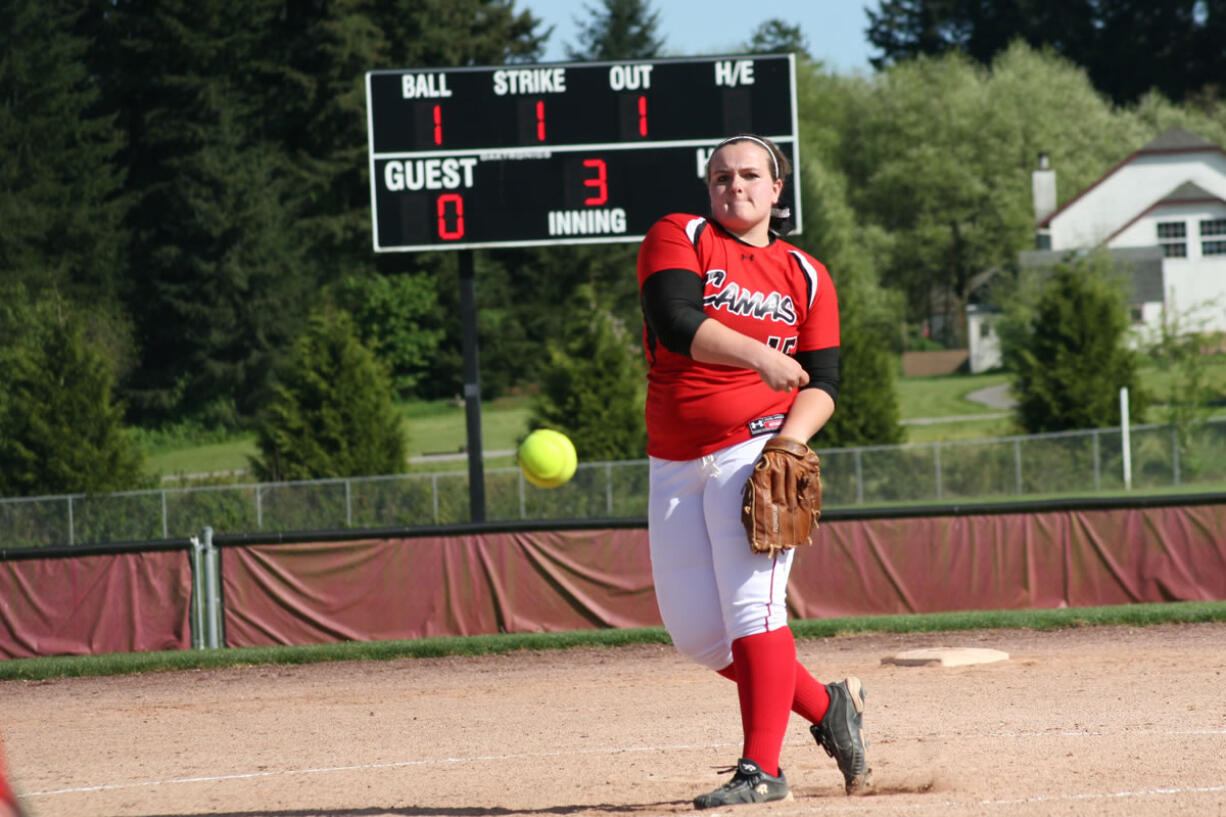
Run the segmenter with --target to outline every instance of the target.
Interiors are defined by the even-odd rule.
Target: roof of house
[[[1054,218],[1061,214],[1081,198],[1140,155],[1147,155],[1210,151],[1226,153],[1226,150],[1195,133],[1177,126],[1168,129],[1157,136],[1144,146],[1128,155],[1097,180],[1079,192],[1072,198],[1041,221],[1039,226],[1049,226]],[[1206,193],[1202,197],[1210,195]]]
[[[1177,126],[1169,129],[1160,134],[1136,152],[1136,154],[1153,153],[1166,153],[1179,151],[1209,149],[1221,149],[1216,145],[1198,134]]]
[[[1184,182],[1154,204],[1177,204],[1193,202],[1216,201],[1221,201],[1220,197],[1207,191],[1193,182]]]
[[[1117,269],[1129,275],[1131,284],[1130,301],[1134,303],[1164,302],[1164,294],[1162,270],[1164,253],[1159,246],[1115,248],[1106,250]],[[1031,250],[1019,252],[1019,263],[1024,268],[1051,268],[1086,255],[1086,251]]]
[[[1139,212],[1131,219],[1118,228],[1104,240],[1102,244],[1107,244],[1142,218],[1161,207],[1169,205],[1197,204],[1210,203],[1226,203],[1222,198],[1205,190],[1194,182],[1184,182],[1175,188],[1165,196]]]

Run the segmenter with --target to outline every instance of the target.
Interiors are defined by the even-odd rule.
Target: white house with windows
[[[1055,174],[1042,156],[1033,183],[1037,227],[1036,250],[1020,253],[1021,266],[1051,266],[1077,251],[1106,249],[1132,276],[1132,316],[1139,337],[1155,337],[1165,321],[1173,321],[1183,331],[1226,332],[1226,150],[1183,128],[1172,128],[1124,159],[1110,171],[1056,210]],[[979,372],[1000,364],[999,344],[992,326],[992,310],[974,304],[967,307],[970,370]]]

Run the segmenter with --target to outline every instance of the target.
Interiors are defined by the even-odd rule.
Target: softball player
[[[646,418],[650,464],[649,535],[654,583],[662,619],[678,650],[737,684],[744,738],[742,756],[729,783],[694,800],[697,808],[791,798],[779,761],[790,710],[809,720],[814,738],[839,764],[848,794],[866,789],[870,778],[860,726],[865,693],[857,678],[829,684],[818,683],[798,661],[786,611],[786,587],[794,551],[786,550],[773,557],[752,553],[741,520],[741,490],[766,441],[775,434],[806,442],[832,417],[838,392],[839,322],[836,291],[823,264],[778,237],[772,229],[779,197],[790,168],[788,159],[772,142],[745,134],[720,142],[706,165],[711,216],[668,215],[654,225],[640,246],[637,271],[644,317],[644,349],[649,364]]]
[[[10,784],[7,776],[2,741],[0,741],[0,817],[22,817],[22,812],[15,793]]]

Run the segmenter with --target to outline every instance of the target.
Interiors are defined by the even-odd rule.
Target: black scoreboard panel
[[[408,251],[638,240],[658,217],[673,211],[705,213],[708,208],[702,169],[712,147],[725,137],[747,131],[772,138],[796,160],[794,69],[790,54],[693,59],[383,71],[367,73],[368,124],[375,251]],[[790,182],[780,202],[799,216]]]

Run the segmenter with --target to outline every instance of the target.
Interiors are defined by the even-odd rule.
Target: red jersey
[[[709,219],[676,213],[659,220],[646,235],[638,253],[637,271],[640,290],[648,277],[661,270],[686,269],[704,278],[703,313],[735,330],[789,354],[839,346],[838,302],[831,277],[824,265],[800,249],[776,237],[766,248],[740,242]],[[669,460],[691,460],[759,435],[777,432],[797,393],[771,390],[754,370],[701,362],[669,350],[655,340],[645,322],[644,347],[649,366],[646,408],[647,454]]]

